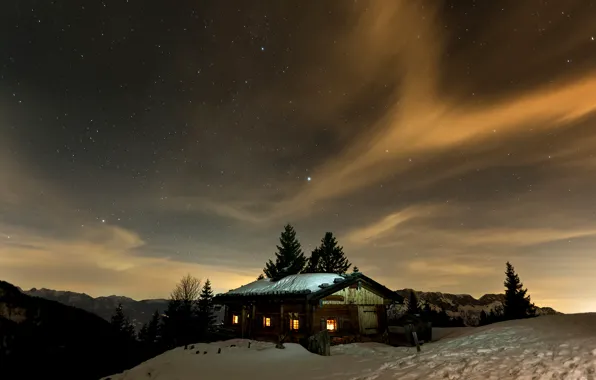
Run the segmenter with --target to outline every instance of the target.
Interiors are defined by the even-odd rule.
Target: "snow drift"
[[[596,314],[545,316],[526,320],[510,321],[478,328],[451,329],[451,333],[439,341],[423,345],[422,353],[417,353],[415,348],[393,347],[375,343],[361,343],[332,347],[332,357],[323,357],[311,354],[297,344],[287,344],[284,350],[275,349],[272,343],[236,340],[206,344],[197,344],[191,349],[176,348],[119,375],[111,376],[112,380],[169,379],[257,379],[261,380],[326,379],[376,380],[397,379],[596,379]]]

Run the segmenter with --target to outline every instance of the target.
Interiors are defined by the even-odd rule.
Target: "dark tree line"
[[[214,328],[215,317],[213,313],[213,292],[210,281],[206,280],[202,285],[200,280],[188,274],[181,279],[172,292],[167,309],[162,316],[156,310],[149,322],[144,324],[137,335],[132,323],[125,315],[121,304],[117,307],[111,321],[111,325],[116,335],[125,341],[140,343],[146,356],[152,357],[172,348],[193,343],[211,341],[214,337]]]
[[[257,279],[269,278],[273,280],[278,280],[286,276],[301,273],[328,273],[345,274],[352,265],[343,252],[343,247],[338,244],[337,240],[331,232],[327,232],[321,240],[321,244],[312,251],[310,257],[306,257],[298,240],[294,229],[291,225],[287,224],[280,236],[280,242],[275,253],[275,261],[270,259],[266,264],[263,271],[265,275],[260,275]],[[354,272],[358,271],[357,267],[354,267]]]

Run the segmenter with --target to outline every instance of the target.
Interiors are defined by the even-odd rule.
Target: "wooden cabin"
[[[403,302],[403,298],[393,291],[360,273],[341,275],[324,273],[290,275],[279,280],[264,279],[253,282],[215,297],[215,302],[226,306],[226,314],[224,318],[224,327],[232,329],[238,337],[262,340],[276,341],[280,335],[286,335],[286,341],[297,342],[325,329],[334,337],[352,340],[373,339],[380,337],[387,329],[387,307],[394,302]]]

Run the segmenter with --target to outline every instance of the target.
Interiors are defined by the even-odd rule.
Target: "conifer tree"
[[[257,278],[257,280],[263,280],[265,278],[264,274],[261,273]]]
[[[359,268],[356,266],[354,266],[352,272],[355,273],[359,273]]]
[[[316,272],[323,273],[328,273],[345,274],[350,267],[352,265],[345,256],[342,246],[339,246],[337,240],[331,232],[327,232],[321,240],[321,245],[312,252],[311,260],[316,260],[317,267],[316,268]]]
[[[274,280],[278,280],[286,276],[301,273],[307,263],[307,259],[302,251],[300,242],[296,239],[296,233],[294,229],[291,225],[287,224],[280,236],[280,243],[277,247],[275,262],[269,260],[264,268],[264,272],[267,277]]]
[[[510,262],[506,262],[506,279],[504,283],[505,287],[505,301],[503,307],[503,316],[505,320],[528,318],[536,315],[536,309],[533,303],[531,303],[530,297],[527,293],[527,289],[523,289],[523,284],[516,273],[514,268]]]
[[[153,313],[152,318],[146,326],[146,342],[153,344],[157,342],[159,338],[160,318],[159,312],[157,310]]]
[[[213,299],[214,295],[211,286],[210,280],[208,278],[204,284],[198,299],[198,307],[199,321],[202,334],[211,329],[215,321],[215,317],[213,314]]]
[[[120,303],[115,310],[110,322],[114,330],[121,338],[129,340],[137,338],[136,337],[135,331],[134,327],[128,318],[124,315],[123,308],[122,304]]]

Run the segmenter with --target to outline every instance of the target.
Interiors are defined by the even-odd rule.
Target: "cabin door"
[[[376,334],[378,331],[378,325],[377,306],[359,306],[358,309],[360,330],[361,334],[365,335]]]

